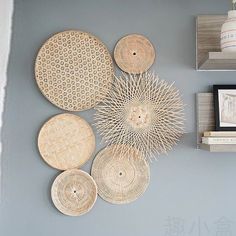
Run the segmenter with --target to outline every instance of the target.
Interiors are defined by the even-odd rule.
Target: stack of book
[[[208,132],[204,132],[204,134],[202,138],[202,142],[201,147],[202,148],[209,151],[214,152],[235,152],[236,150],[236,131],[206,131]]]

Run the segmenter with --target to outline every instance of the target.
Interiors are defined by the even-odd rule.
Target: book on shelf
[[[207,144],[236,144],[236,137],[202,137],[202,143]]]
[[[232,144],[205,144],[201,143],[200,146],[201,149],[206,150],[212,152],[236,152],[236,145]]]
[[[204,133],[204,137],[236,137],[236,131],[207,131],[205,132]]]

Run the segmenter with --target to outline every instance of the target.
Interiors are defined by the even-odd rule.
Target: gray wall
[[[194,69],[195,59],[195,16],[199,14],[225,14],[229,7],[229,1],[215,0],[84,0],[69,0],[65,1],[47,0],[15,0],[15,7],[12,46],[8,74],[9,80],[7,91],[6,110],[4,116],[5,124],[3,134],[4,147],[3,158],[2,200],[0,212],[0,236],[85,235],[112,235],[116,236],[125,235],[137,235],[179,236],[184,234],[170,234],[171,227],[169,223],[176,223],[176,231],[180,226],[185,231],[185,235],[196,235],[200,236],[217,235],[220,218],[232,225],[231,234],[236,236],[236,207],[235,203],[236,195],[235,183],[236,175],[236,159],[235,154],[213,154],[195,149],[195,121],[194,96],[196,92],[208,91],[213,83],[235,84],[235,72],[198,72]],[[152,69],[158,73],[160,77],[171,82],[176,80],[176,85],[181,91],[186,105],[186,134],[179,145],[167,156],[161,156],[157,162],[151,163],[151,183],[146,193],[139,199],[131,204],[118,206],[107,203],[99,197],[94,208],[90,213],[80,217],[67,217],[59,213],[54,207],[50,198],[50,185],[59,172],[46,165],[39,156],[36,144],[37,132],[45,120],[61,111],[46,100],[38,90],[34,78],[34,62],[37,51],[42,43],[53,33],[71,28],[88,31],[101,38],[108,47],[112,51],[117,40],[124,35],[135,32],[146,35],[156,47],[157,53],[157,59]],[[92,123],[94,110],[77,113]],[[92,162],[88,162],[82,169],[89,171]],[[96,153],[102,147],[99,143],[100,139],[97,135],[97,146]],[[166,222],[169,216],[170,222]]]

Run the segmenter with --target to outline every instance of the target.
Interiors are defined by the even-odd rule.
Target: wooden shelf
[[[197,17],[196,22],[196,70],[210,70],[217,71],[236,70],[236,53],[231,53],[221,52],[220,45],[220,37],[221,27],[227,17],[226,15],[202,15]]]
[[[196,110],[197,130],[197,148],[200,149],[212,152],[236,152],[236,144],[212,144],[210,145],[201,143],[201,139],[203,135],[204,131],[209,131],[214,130],[215,126],[214,112],[213,99],[213,94],[211,93],[197,93],[196,96]]]
[[[196,113],[197,133],[197,147],[200,148],[201,141],[201,137],[202,137],[204,132],[207,131],[214,130],[215,126],[214,111],[213,98],[213,94],[211,93],[197,93],[196,96]]]
[[[210,144],[212,145],[206,144],[202,144],[202,142],[199,146],[200,149],[212,152],[236,152],[236,145],[234,144]]]
[[[236,70],[236,53],[222,52],[208,52],[207,56],[203,59],[201,63],[199,63],[199,70]]]

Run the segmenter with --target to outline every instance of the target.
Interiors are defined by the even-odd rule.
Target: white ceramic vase
[[[236,52],[236,10],[232,10],[228,12],[228,17],[227,19],[222,26],[221,31],[221,50],[225,52]]]

